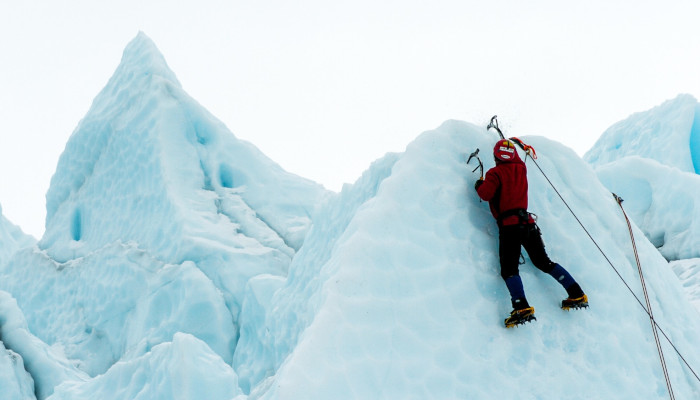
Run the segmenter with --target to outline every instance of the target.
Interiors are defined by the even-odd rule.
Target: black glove
[[[479,178],[475,183],[474,186],[475,190],[479,190],[477,189],[483,184],[484,180],[483,178]]]

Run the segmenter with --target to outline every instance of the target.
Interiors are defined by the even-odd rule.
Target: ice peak
[[[271,249],[285,253],[278,259],[285,261],[300,246],[310,222],[309,215],[316,196],[324,193],[320,186],[288,173],[250,144],[239,140],[219,121],[184,91],[153,42],[141,31],[125,48],[121,63],[69,140],[61,157],[47,195],[47,229],[39,246],[57,260],[65,261],[85,254],[118,240],[133,241],[164,259],[179,263],[191,249],[179,245],[178,239],[192,244],[201,232],[218,232],[206,239],[224,243],[227,250],[243,247],[238,241],[251,242],[267,251]],[[291,201],[270,202],[270,188],[285,194],[278,198]],[[74,243],[70,252],[65,252],[65,243]],[[168,240],[163,240],[163,232],[169,232]]]
[[[124,50],[120,64],[112,79],[117,79],[121,77],[135,78],[142,77],[159,76],[180,87],[180,83],[173,72],[169,67],[165,59],[153,41],[144,33],[140,31],[136,37],[130,41]],[[119,80],[120,83],[124,81]]]
[[[58,168],[47,194],[47,225],[61,203],[67,199],[71,192],[77,191],[92,173],[96,162],[100,160],[108,145],[117,138],[127,135],[136,138],[131,122],[139,115],[159,115],[163,98],[172,96],[172,92],[182,92],[181,85],[152,40],[142,31],[125,47],[120,64],[106,85],[94,100],[90,110],[73,133],[59,162]],[[146,141],[148,129],[142,129],[140,141]],[[162,96],[163,92],[170,93],[170,96]]]

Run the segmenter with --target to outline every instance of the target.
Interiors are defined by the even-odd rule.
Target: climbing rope
[[[596,241],[589,232],[581,221],[549,178],[536,161],[537,155],[532,147],[524,144],[519,138],[510,138],[516,143],[525,151],[525,162],[529,155],[533,162],[587,235],[598,249],[602,255],[639,304],[649,316],[664,375],[671,400],[676,400],[672,388],[660,341],[658,335],[658,331],[662,334],[682,361],[695,377],[698,382],[700,382],[700,378],[683,356],[668,336],[655,320],[651,311],[651,307],[643,275],[634,237],[629,219],[622,205],[622,199],[613,194],[621,209],[627,223],[634,251],[635,257],[646,302],[646,307],[641,301]],[[494,114],[486,130],[494,128],[502,139],[506,139],[498,126],[497,118]]]
[[[589,232],[581,221],[549,178],[539,165],[534,157],[530,156],[533,162],[573,216],[581,227],[597,248],[630,292],[647,314],[650,319],[665,378],[671,400],[675,399],[663,354],[658,336],[657,329],[665,338],[682,361],[695,377],[698,382],[700,382],[700,377],[689,364],[668,336],[655,320],[652,314],[645,283],[644,283],[642,271],[630,222],[622,206],[620,198],[613,194],[616,200],[620,206],[626,219],[632,240],[635,256],[646,301],[647,306],[644,305],[596,241]],[[526,160],[530,154],[526,151]]]
[[[629,219],[622,205],[622,198],[613,193],[614,197],[621,209],[627,224],[630,237],[632,242],[633,250],[644,295],[646,304],[656,345],[669,394],[671,399],[675,399],[663,352],[659,338],[656,323],[654,319],[652,310],[641,266],[631,224]]]

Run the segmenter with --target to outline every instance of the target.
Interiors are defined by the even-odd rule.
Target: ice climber
[[[561,284],[567,292],[568,298],[562,301],[562,309],[582,308],[588,306],[588,299],[577,282],[562,266],[550,260],[545,250],[540,230],[531,214],[527,212],[528,200],[528,183],[525,163],[521,159],[512,141],[508,140],[499,140],[493,150],[496,166],[487,171],[485,178],[479,178],[475,184],[475,188],[480,198],[489,202],[491,212],[497,221],[499,229],[499,255],[501,267],[501,275],[510,293],[513,310],[505,322],[507,328],[535,319],[534,308],[528,304],[519,272],[519,264],[521,252],[521,246],[525,248],[533,264],[542,271],[549,274]]]

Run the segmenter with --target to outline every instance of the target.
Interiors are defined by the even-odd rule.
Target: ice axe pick
[[[480,170],[480,177],[482,180],[484,176],[483,169],[483,164],[478,155],[479,151],[478,147],[474,152],[472,152],[468,158],[467,163],[468,165],[473,157],[474,158],[478,161],[478,165],[471,171],[474,172],[478,169]]]

